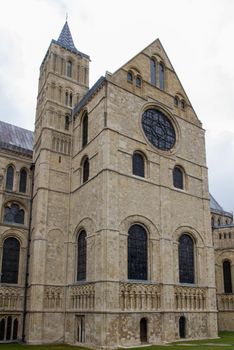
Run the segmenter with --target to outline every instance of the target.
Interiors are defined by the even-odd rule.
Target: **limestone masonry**
[[[204,130],[186,94],[160,41],[156,40],[112,74],[102,77],[89,90],[89,56],[77,50],[66,21],[58,40],[52,40],[40,68],[35,127],[35,133],[0,121],[0,200],[1,206],[0,237],[1,280],[0,289],[0,342],[22,340],[33,344],[59,342],[85,345],[97,349],[113,349],[119,346],[135,346],[146,343],[154,344],[184,338],[215,338],[218,330],[234,330],[234,232],[233,215],[222,208],[209,193],[205,148]]]

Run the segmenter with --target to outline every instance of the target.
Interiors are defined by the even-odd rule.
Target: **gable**
[[[157,39],[116,71],[111,77],[111,81],[123,88],[145,99],[149,102],[153,102],[158,103],[170,109],[176,116],[196,124],[201,128],[201,123],[198,118],[180,81],[163,47],[159,39]],[[155,64],[155,69],[156,83],[152,82],[152,75],[151,60],[154,60]],[[161,83],[160,72],[161,66],[164,71],[164,84],[163,89],[160,85]],[[141,87],[137,86],[136,80],[139,76],[141,79]],[[128,81],[128,75],[129,71],[133,78],[132,82]]]

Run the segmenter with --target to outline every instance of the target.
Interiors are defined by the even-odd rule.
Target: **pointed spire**
[[[67,20],[66,21],[61,32],[59,37],[57,41],[58,44],[65,48],[74,52],[77,52],[77,50],[74,44],[70,30],[68,25]]]

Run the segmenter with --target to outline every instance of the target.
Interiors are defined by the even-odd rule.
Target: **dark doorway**
[[[179,320],[179,332],[180,338],[185,338],[186,336],[186,320],[184,316],[181,316]]]
[[[147,319],[143,318],[140,321],[140,339],[141,343],[147,343]]]

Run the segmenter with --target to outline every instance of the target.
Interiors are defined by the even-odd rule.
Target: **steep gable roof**
[[[15,151],[26,154],[31,155],[32,155],[34,138],[34,134],[32,131],[24,129],[2,121],[0,121],[0,148]]]

